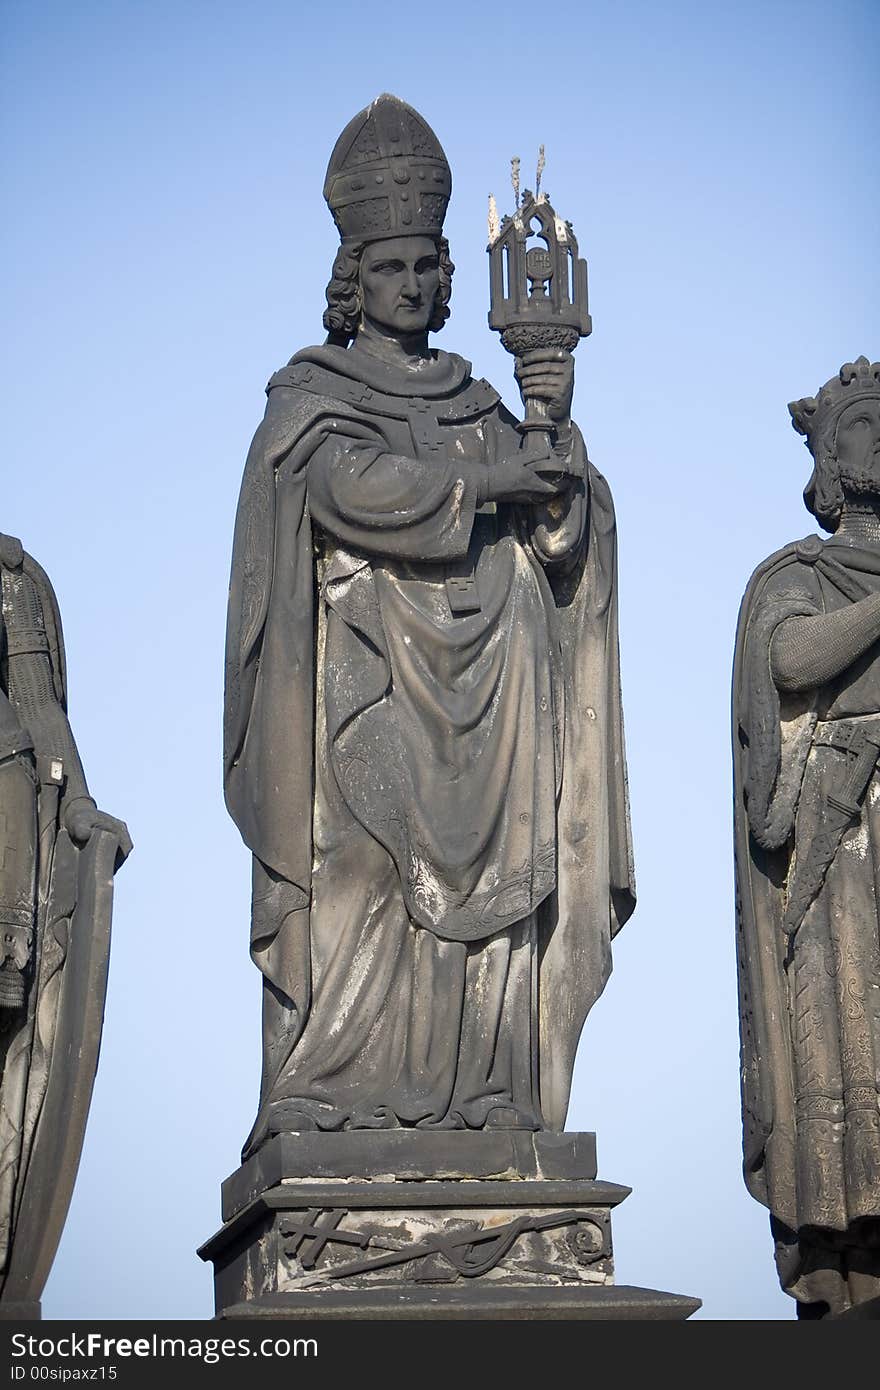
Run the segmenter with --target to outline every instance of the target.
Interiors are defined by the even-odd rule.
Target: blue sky
[[[320,194],[328,155],[347,119],[384,89],[416,105],[441,137],[454,173],[447,229],[457,267],[450,322],[437,344],[463,353],[518,408],[510,361],[487,326],[486,196],[510,207],[509,157],[520,154],[525,178],[545,143],[544,189],[575,229],[589,265],[594,335],[578,347],[575,414],[616,498],[620,533],[621,642],[639,907],[616,944],[615,971],[583,1034],[568,1128],[597,1130],[601,1177],[634,1187],[614,1222],[618,1281],[700,1295],[711,1319],[781,1319],[794,1312],[777,1287],[766,1217],[741,1186],[728,730],[729,677],[737,606],[750,571],[772,549],[815,528],[800,499],[810,463],[785,409],[858,354],[879,357],[877,137],[880,12],[873,3],[601,4],[419,7],[405,4],[53,3],[6,2],[0,7],[4,304],[3,530],[20,536],[50,573],[61,601],[69,649],[71,716],[92,789],[102,807],[127,819],[137,848],[119,878],[103,1051],[77,1190],[43,1306],[48,1317],[207,1317],[212,1310],[210,1273],[193,1251],[219,1224],[219,1182],[232,1170],[255,1111],[259,1056],[259,977],[247,959],[249,858],[223,808],[220,775],[223,628],[233,519],[243,460],[271,372],[322,333],[323,292],[337,239]]]

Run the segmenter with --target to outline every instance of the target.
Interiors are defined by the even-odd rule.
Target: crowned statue
[[[877,771],[880,754],[880,365],[860,356],[812,396],[789,406],[795,429],[804,436],[814,462],[804,501],[828,536],[811,535],[773,554],[754,572],[741,607],[734,674],[733,735],[745,1177],[750,1193],[769,1208],[780,1281],[806,1319],[840,1314],[880,1299],[880,782]]]
[[[571,232],[536,189],[503,224],[490,218],[494,326],[512,355],[527,417],[519,422],[464,358],[431,345],[449,318],[454,265],[443,229],[452,173],[434,131],[410,105],[383,94],[345,126],[331,157],[323,190],[341,239],[326,289],[325,342],[301,350],[268,381],[268,404],[246,462],[235,529],[227,636],[225,758],[226,804],[253,856],[251,953],[263,977],[263,1070],[260,1106],[238,1172],[224,1184],[224,1228],[200,1253],[214,1261],[218,1311],[278,1299],[314,1311],[316,1287],[349,1299],[412,1296],[411,1316],[432,1316],[418,1288],[444,1282],[456,1316],[474,1315],[468,1292],[476,1275],[581,1307],[587,1291],[612,1284],[609,1209],[626,1191],[595,1183],[595,1136],[563,1134],[580,1029],[609,976],[611,939],[633,911],[634,890],[619,679],[615,517],[610,493],[571,418],[574,344],[589,331],[585,270]],[[662,1294],[682,1317],[697,1305]]]

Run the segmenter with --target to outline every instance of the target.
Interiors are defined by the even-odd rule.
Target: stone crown
[[[841,413],[848,405],[863,399],[880,396],[880,362],[871,363],[864,355],[851,362],[845,363],[837,375],[825,384],[815,397],[806,397],[788,405],[794,429],[805,438],[810,448],[814,439],[824,438],[834,428]]]

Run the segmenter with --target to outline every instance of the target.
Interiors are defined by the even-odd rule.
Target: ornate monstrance
[[[500,333],[504,348],[518,358],[535,349],[558,349],[571,353],[580,338],[590,335],[592,323],[588,308],[587,263],[578,255],[578,246],[571,224],[558,216],[539,185],[544,162],[543,145],[539,155],[535,194],[525,189],[521,200],[519,192],[519,159],[512,160],[513,185],[516,198],[516,213],[504,217],[499,224],[494,198],[490,197],[489,214],[490,299],[489,326]],[[527,397],[525,417],[519,427],[523,432],[542,431],[550,437],[552,428],[545,401]]]

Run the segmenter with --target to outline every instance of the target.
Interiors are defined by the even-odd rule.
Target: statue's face
[[[858,491],[880,492],[880,396],[851,404],[844,410],[838,422],[836,443],[837,455],[841,479]]]
[[[432,239],[422,236],[406,236],[369,243],[364,249],[361,260],[360,273],[364,317],[387,332],[409,334],[425,332],[431,319],[440,282],[438,247]]]

